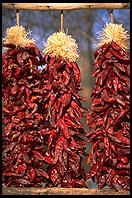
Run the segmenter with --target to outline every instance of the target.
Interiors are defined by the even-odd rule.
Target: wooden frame
[[[28,10],[36,10],[40,11],[45,10],[74,10],[91,9],[129,9],[130,7],[130,3],[2,3],[2,7],[7,9],[11,9]]]

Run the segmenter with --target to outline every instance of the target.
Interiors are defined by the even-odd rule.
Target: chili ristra
[[[46,131],[42,131],[45,136],[45,142],[47,146],[47,149],[45,153],[44,158],[48,165],[47,172],[49,176],[48,182],[45,187],[85,187],[85,174],[84,169],[82,165],[82,155],[86,155],[85,149],[86,149],[85,141],[79,135],[86,136],[81,120],[82,117],[87,117],[84,108],[82,107],[81,100],[85,100],[85,98],[80,97],[79,90],[82,88],[80,87],[81,77],[80,70],[75,60],[77,56],[76,49],[77,47],[74,40],[69,36],[64,33],[60,32],[61,33],[55,33],[48,38],[46,47],[44,51],[45,55],[42,60],[42,64],[46,64],[45,71],[49,77],[47,83],[46,90],[47,96],[43,99],[44,103],[44,109],[46,109],[46,122],[48,126]]]
[[[92,143],[92,148],[90,157],[87,159],[89,164],[92,160],[90,171],[88,174],[87,179],[91,178],[95,182],[96,182],[99,188],[103,188],[104,186],[108,186],[113,189],[117,189],[116,188],[117,183],[123,190],[130,190],[130,57],[129,52],[122,48],[126,45],[124,43],[125,35],[124,30],[119,35],[119,31],[122,27],[121,25],[113,24],[108,24],[104,30],[105,37],[107,37],[107,32],[113,31],[114,35],[111,39],[111,41],[109,37],[103,40],[103,44],[95,51],[94,56],[95,59],[94,64],[95,69],[93,75],[95,78],[95,84],[91,95],[92,99],[91,110],[87,116],[86,124],[90,126],[90,131],[87,135],[88,141]],[[122,44],[120,39],[123,39]],[[121,37],[124,35],[124,38]]]
[[[3,96],[2,118],[4,129],[2,135],[2,181],[4,186],[19,187],[42,187],[44,182],[45,184],[49,178],[47,172],[41,167],[45,167],[44,152],[44,135],[40,132],[47,129],[47,124],[45,124],[45,116],[43,108],[44,105],[42,101],[46,96],[44,85],[46,85],[47,74],[39,70],[37,66],[41,66],[41,61],[42,57],[39,50],[34,43],[26,39],[26,46],[14,44],[22,44],[18,38],[17,43],[13,44],[7,42],[12,42],[8,38],[9,34],[6,41],[3,45],[4,48],[5,46],[8,50],[3,53],[2,58],[2,63],[3,67],[2,72],[2,98]],[[8,31],[12,36],[11,31],[17,31],[13,38],[19,33],[19,37],[16,37],[22,39],[23,33],[25,31],[23,27],[15,26],[8,30]]]

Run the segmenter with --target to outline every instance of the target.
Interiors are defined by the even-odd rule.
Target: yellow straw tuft
[[[4,44],[13,44],[17,47],[24,47],[29,44],[32,43],[33,43],[34,45],[35,41],[33,38],[29,38],[28,35],[31,32],[26,32],[25,28],[23,26],[15,25],[17,26],[13,26],[7,29],[6,34],[7,34],[6,38],[2,39],[4,40]]]
[[[122,49],[128,49],[127,43],[129,38],[128,32],[126,31],[125,30],[122,26],[122,24],[106,23],[106,25],[103,30],[101,34],[98,39],[101,39],[101,41],[98,45],[99,47],[107,43],[113,42],[112,41],[112,40],[116,42]]]
[[[79,56],[77,51],[78,47],[75,40],[70,36],[72,35],[66,35],[66,34],[62,32],[59,32],[55,33],[48,37],[47,41],[48,42],[44,44],[45,46],[45,50],[44,48],[43,53],[50,53],[51,56],[56,57],[60,56],[61,57],[65,59],[69,59],[71,61],[75,61]]]

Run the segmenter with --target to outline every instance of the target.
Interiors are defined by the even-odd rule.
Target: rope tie
[[[63,32],[64,32],[64,15],[63,10],[61,10],[60,19],[60,31]]]
[[[111,23],[114,23],[114,20],[113,9],[110,10],[110,15]]]
[[[20,10],[16,9],[16,20],[18,27],[20,22],[20,18],[19,15],[20,17],[19,11]]]

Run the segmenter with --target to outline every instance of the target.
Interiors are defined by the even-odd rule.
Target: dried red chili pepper
[[[91,178],[95,182],[96,182],[99,188],[103,188],[106,185],[115,190],[117,184],[125,190],[130,190],[130,123],[130,81],[130,72],[126,72],[130,70],[130,62],[129,53],[122,49],[119,44],[118,44],[112,40],[110,43],[104,44],[94,53],[95,60],[94,64],[95,70],[92,75],[95,76],[95,85],[93,91],[91,95],[92,99],[91,110],[87,116],[86,124],[88,124],[90,128],[90,133],[87,134],[88,142],[92,142],[92,148],[90,157],[88,159],[88,163],[92,161],[91,167],[87,177],[87,179]]]
[[[85,155],[86,146],[83,139],[78,136],[81,135],[85,136],[85,132],[80,120],[84,116],[86,116],[83,108],[80,101],[84,99],[79,96],[81,77],[80,71],[78,66],[74,60],[70,60],[69,58],[60,54],[53,55],[54,51],[56,54],[56,46],[53,50],[54,44],[54,40],[52,40],[53,44],[51,49],[47,51],[44,50],[45,54],[44,58],[42,59],[42,63],[46,63],[46,67],[44,71],[49,74],[49,78],[47,78],[47,85],[45,86],[45,90],[47,95],[44,99],[46,122],[49,126],[49,131],[44,131],[41,133],[45,134],[45,142],[47,146],[47,150],[44,156],[45,160],[49,165],[47,169],[47,172],[49,176],[47,187],[81,187],[86,186],[85,181],[85,175],[84,170],[82,166],[82,158],[80,154]],[[61,40],[63,43],[63,36],[66,40],[67,36],[66,34],[61,32],[57,34],[60,39],[58,42],[58,47],[61,46]],[[62,44],[62,50],[59,51],[63,53],[64,46]],[[71,59],[74,57],[74,54],[70,54]],[[48,39],[53,37],[57,35],[52,35]],[[64,44],[68,44],[69,41]],[[56,36],[55,40],[58,38]]]
[[[23,187],[27,186],[42,187],[49,177],[45,171],[40,169],[40,167],[45,166],[45,160],[43,157],[45,153],[43,149],[44,145],[43,134],[39,132],[47,127],[44,122],[45,118],[42,101],[46,96],[47,92],[45,92],[44,85],[43,81],[47,78],[47,73],[37,69],[39,65],[42,66],[41,61],[42,57],[39,50],[33,43],[32,43],[25,46],[19,46],[17,47],[11,44],[3,44],[3,46],[8,48],[8,51],[4,52],[2,61],[3,65],[2,78],[3,105],[2,112],[3,116],[2,120],[4,127],[2,135],[2,142],[3,140],[2,148],[3,152],[2,159],[2,181],[5,186]]]

